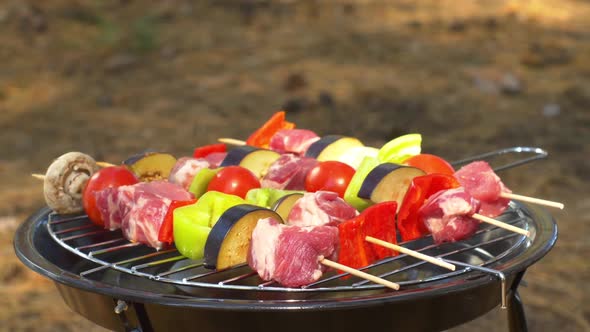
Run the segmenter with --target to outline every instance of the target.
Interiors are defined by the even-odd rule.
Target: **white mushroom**
[[[64,214],[81,212],[83,211],[82,200],[83,191],[87,181],[99,168],[94,159],[88,155],[78,152],[68,152],[55,160],[49,167],[45,175],[44,184],[44,194],[47,205],[56,212]]]

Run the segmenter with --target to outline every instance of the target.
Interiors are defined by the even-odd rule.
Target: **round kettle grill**
[[[158,251],[140,244],[127,242],[120,232],[101,229],[90,222],[86,216],[57,215],[45,207],[32,215],[17,229],[14,240],[15,253],[29,268],[53,280],[67,305],[83,316],[105,328],[118,331],[162,331],[173,330],[226,331],[232,329],[243,331],[296,331],[307,330],[350,331],[362,329],[425,331],[443,330],[464,323],[482,315],[499,305],[507,309],[510,331],[526,331],[526,321],[517,288],[527,268],[540,259],[553,247],[557,238],[557,227],[552,217],[543,208],[512,202],[510,208],[498,219],[530,231],[530,238],[482,223],[476,235],[462,241],[436,245],[430,236],[400,244],[457,265],[457,270],[452,272],[403,254],[382,260],[361,270],[400,284],[398,291],[336,271],[328,271],[315,283],[299,288],[287,288],[273,282],[264,282],[246,264],[219,271],[205,268],[202,261],[194,261],[181,256],[174,247]],[[532,156],[494,169],[504,169],[545,157],[547,152],[537,148],[516,147],[497,151],[459,161],[455,165],[508,154],[534,153]]]

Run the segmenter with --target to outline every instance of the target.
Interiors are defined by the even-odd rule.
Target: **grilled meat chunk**
[[[347,203],[334,192],[324,191],[318,191],[314,193],[307,193],[295,203],[287,219],[287,224],[301,226],[317,226],[328,225],[335,226],[339,223],[357,216],[359,212]]]
[[[287,287],[299,287],[317,281],[326,269],[320,262],[325,258],[333,259],[337,252],[338,244],[338,228],[330,226],[312,226],[304,227],[283,225],[271,218],[260,219],[253,232],[248,259],[249,266],[258,273],[263,280],[274,280]]]
[[[510,193],[511,191],[506,187],[487,162],[483,161],[476,161],[464,166],[455,173],[455,177],[464,188],[466,192],[481,202],[481,206],[479,214],[489,217],[495,217],[503,213],[511,200],[500,197],[501,193],[505,192]]]
[[[431,233],[436,243],[449,242],[455,242],[467,238],[475,233],[480,222],[470,216],[478,212],[480,205],[479,201],[474,198],[460,187],[454,189],[442,190],[431,196],[419,210],[419,217]]]
[[[132,242],[140,242],[155,248],[161,248],[163,244],[158,239],[159,230],[170,204],[174,200],[188,200],[192,198],[191,194],[178,185],[163,181],[154,181],[152,182],[142,182],[133,185],[110,188],[97,192],[97,206],[105,223],[105,227],[112,230],[121,228],[125,237]]]

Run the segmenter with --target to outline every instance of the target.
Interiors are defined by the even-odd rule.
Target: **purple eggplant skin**
[[[293,193],[284,196],[277,200],[272,207],[272,210],[276,212],[286,221],[289,214],[293,206],[304,194],[302,193]]]
[[[364,180],[358,193],[358,197],[366,199],[370,199],[371,195],[373,191],[384,177],[390,173],[404,166],[392,163],[382,163],[369,172]]]
[[[242,160],[249,154],[259,149],[252,146],[240,146],[234,148],[228,152],[226,156],[221,163],[220,167],[239,165]]]
[[[306,157],[314,158],[318,159],[317,158],[326,147],[340,139],[344,137],[345,136],[339,135],[326,135],[321,138],[315,142],[311,144],[305,154]]]
[[[240,261],[234,263],[245,263],[248,251],[252,232],[259,219],[271,217],[282,223],[281,217],[275,212],[269,209],[255,205],[245,204],[240,204],[230,208],[223,213],[213,227],[207,239],[204,250],[204,266],[212,269],[216,268],[223,269],[230,266],[220,266],[220,262],[226,262],[226,257],[234,256],[241,257]],[[225,241],[238,241],[240,245],[238,248],[240,252],[224,252],[223,246]],[[240,227],[237,231],[230,235],[234,227]],[[226,247],[232,247],[233,243],[227,243]],[[220,260],[223,256],[224,259]]]
[[[390,200],[400,201],[397,205],[401,204],[401,200],[405,194],[412,179],[417,176],[425,175],[425,172],[417,168],[409,166],[390,163],[383,163],[371,170],[363,182],[359,191],[358,197],[371,200],[375,203]]]
[[[174,156],[166,152],[161,152],[153,150],[147,150],[145,151],[140,153],[134,154],[126,158],[122,163],[123,165],[130,166],[142,159],[156,154],[165,154],[174,157]]]

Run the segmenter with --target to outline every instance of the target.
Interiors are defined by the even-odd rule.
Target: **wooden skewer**
[[[97,161],[96,164],[100,167],[104,168],[106,167],[117,166],[114,164],[110,163],[101,161]]]
[[[530,231],[496,220],[476,213],[470,216],[473,218],[484,222],[485,222],[504,229],[524,235],[528,237],[530,236]]]
[[[117,166],[114,164],[106,162],[99,161],[95,163],[98,165],[98,166],[103,168],[113,166]],[[30,175],[35,178],[40,180],[44,180],[45,179],[45,175],[44,174],[34,173]]]
[[[526,196],[509,193],[504,193],[504,192],[499,195],[504,198],[522,201],[545,206],[553,207],[561,209],[564,209],[564,204],[559,202],[552,201]]]
[[[327,266],[344,271],[352,275],[371,281],[375,283],[380,284],[395,290],[399,290],[400,286],[399,284],[378,277],[364,272],[338,263],[324,258],[324,259],[320,260],[320,263]]]
[[[218,141],[222,143],[239,146],[247,145],[245,141],[232,138],[218,138]]]
[[[431,263],[450,270],[455,272],[456,268],[455,265],[446,262],[441,259],[432,256],[426,255],[416,251],[387,242],[370,236],[366,236],[365,240],[371,243],[385,247],[408,255]]]
[[[35,178],[40,180],[44,180],[45,179],[45,175],[36,173],[32,173],[34,174],[30,174]]]

